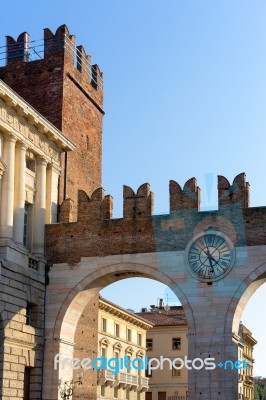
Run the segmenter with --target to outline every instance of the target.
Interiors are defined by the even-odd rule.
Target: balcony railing
[[[125,389],[129,389],[143,392],[147,390],[149,386],[148,385],[149,379],[145,377],[142,377],[124,372],[120,372],[116,374],[113,374],[113,371],[106,369],[108,370],[102,370],[98,371],[98,383],[101,385],[105,384],[108,386],[115,387],[119,386],[121,388]]]
[[[149,386],[149,378],[144,377],[140,377],[141,385],[143,388],[147,388],[148,390]]]
[[[31,257],[29,257],[28,262],[28,264],[29,268],[34,270],[37,271],[39,270],[39,261]]]

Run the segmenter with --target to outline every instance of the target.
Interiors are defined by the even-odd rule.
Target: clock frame
[[[233,243],[225,234],[219,231],[212,230],[208,230],[199,234],[192,239],[187,246],[186,253],[186,263],[189,273],[198,280],[207,282],[216,281],[225,277],[229,273],[235,262],[235,252]]]

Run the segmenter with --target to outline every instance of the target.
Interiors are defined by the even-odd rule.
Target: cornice
[[[105,311],[114,316],[120,318],[125,321],[133,324],[136,326],[146,330],[153,328],[153,324],[150,324],[141,318],[119,307],[112,304],[105,300],[101,299],[99,299],[99,308],[104,311]]]
[[[24,340],[19,339],[15,338],[11,338],[6,336],[5,338],[4,336],[5,341],[5,345],[16,346],[20,346],[29,350],[39,350],[43,349],[43,345],[39,343],[30,343]]]
[[[75,149],[76,145],[69,139],[59,130],[46,119],[21,97],[0,79],[0,98],[10,109],[10,118],[12,118],[12,108],[16,113],[18,118],[23,117],[27,120],[29,125],[34,126],[38,132],[44,135],[51,141],[55,143],[57,147],[64,151],[70,151]]]

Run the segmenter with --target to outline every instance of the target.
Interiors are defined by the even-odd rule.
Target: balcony
[[[119,372],[116,376],[116,379],[115,386],[118,386],[118,384],[120,388],[128,388],[131,386],[129,385],[128,384],[127,379],[127,375],[130,375],[128,374],[123,372]]]
[[[142,377],[124,372],[120,372],[115,375],[114,376],[113,371],[109,370],[99,370],[98,373],[98,384],[102,385],[105,384],[112,387],[116,387],[138,391],[142,392],[147,390],[149,386],[148,385],[149,379],[145,377]]]
[[[138,376],[136,375],[131,374],[127,374],[127,384],[126,388],[130,388],[134,390],[138,387]]]
[[[140,390],[142,392],[147,391],[149,387],[149,378],[143,377],[139,377],[139,385],[137,389],[138,390]]]
[[[113,374],[113,371],[109,370],[99,370],[98,373],[98,384],[102,385],[106,383],[108,387],[109,386],[113,386],[114,383],[116,378],[116,375]]]

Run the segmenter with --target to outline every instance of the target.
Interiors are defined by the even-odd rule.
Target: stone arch
[[[248,302],[252,296],[256,291],[262,284],[266,283],[266,263],[263,263],[252,271],[239,285],[234,294],[229,305],[225,325],[225,332],[232,333],[237,333],[242,314]]]
[[[46,374],[45,383],[46,388],[43,398],[48,399],[57,398],[58,390],[58,380],[64,375],[64,380],[72,380],[74,371],[65,367],[63,372],[59,362],[57,371],[52,371],[51,367],[55,355],[59,353],[62,357],[73,357],[74,339],[77,325],[82,312],[88,304],[99,292],[103,287],[120,280],[132,277],[138,277],[149,278],[165,284],[176,294],[183,306],[188,323],[188,329],[195,332],[193,313],[188,300],[184,292],[171,276],[159,271],[157,267],[141,263],[129,262],[120,262],[103,266],[88,274],[75,285],[67,294],[56,316],[52,334],[50,338],[50,346],[48,350],[46,348],[46,357],[50,364],[46,366],[46,370],[51,370]]]
[[[108,285],[117,281],[133,277],[141,277],[148,278],[159,281],[169,287],[177,296],[184,308],[188,323],[188,328],[191,329],[194,327],[193,319],[193,315],[185,294],[175,281],[168,276],[157,269],[150,266],[138,263],[119,263],[105,266],[95,271],[88,275],[83,279],[74,287],[65,300],[58,314],[54,330],[54,339],[59,339],[63,332],[63,325],[69,314],[72,314],[75,309],[81,313],[83,308],[82,305],[87,304],[91,297],[90,291],[94,294],[99,290]],[[74,335],[75,331],[71,331],[69,324],[67,324],[67,335]],[[73,341],[74,336],[68,339]]]

